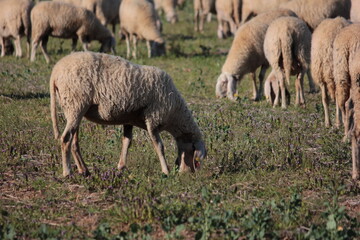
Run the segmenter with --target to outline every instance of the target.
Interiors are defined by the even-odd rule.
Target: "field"
[[[84,159],[90,168],[91,176],[85,177],[75,174],[68,178],[62,178],[61,154],[59,142],[54,140],[50,118],[49,79],[52,68],[55,62],[70,52],[71,41],[50,38],[48,49],[53,62],[47,66],[40,50],[34,63],[25,58],[18,59],[12,56],[0,58],[0,239],[240,239],[351,239],[360,237],[360,184],[351,180],[351,151],[349,142],[342,143],[342,129],[324,128],[320,93],[305,95],[307,103],[306,109],[294,107],[294,84],[291,85],[292,100],[289,109],[272,108],[264,99],[259,102],[252,101],[252,83],[247,75],[239,85],[239,100],[235,102],[215,98],[215,84],[233,39],[221,40],[216,39],[216,21],[206,24],[204,34],[193,33],[192,5],[188,4],[180,13],[180,22],[175,25],[164,22],[164,34],[167,45],[167,56],[148,59],[145,42],[139,45],[140,55],[136,63],[157,66],[169,73],[188,104],[203,133],[208,153],[201,170],[193,174],[178,174],[175,169],[176,147],[173,138],[166,132],[162,132],[168,164],[172,170],[169,176],[162,175],[159,161],[146,132],[135,128],[127,169],[122,171],[115,169],[120,155],[122,126],[102,126],[83,120],[80,129],[80,144]],[[124,41],[117,44],[117,54],[125,57],[126,45]],[[59,110],[60,130],[65,126],[64,118]],[[331,104],[331,116],[334,123],[335,104]],[[90,48],[97,50],[100,46],[95,42]]]

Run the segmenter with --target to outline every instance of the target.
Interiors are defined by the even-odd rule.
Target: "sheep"
[[[216,0],[194,0],[194,15],[195,31],[198,31],[203,32],[204,25],[205,19],[206,15],[207,16],[209,20],[211,18],[211,14],[216,14],[215,1]]]
[[[127,58],[130,58],[130,40],[133,39],[133,50],[132,55],[136,60],[137,44],[137,38],[146,40],[147,44],[148,53],[148,57],[163,55],[165,54],[165,42],[160,33],[157,22],[158,18],[155,10],[153,4],[148,1],[144,0],[123,0],[119,11],[120,19],[120,23],[121,32],[125,35],[127,47]]]
[[[352,22],[360,22],[360,1],[358,0],[351,0],[351,7],[350,14],[350,18]]]
[[[78,7],[83,7],[94,13],[101,23],[105,26],[110,23],[111,23],[112,27],[112,32],[115,33],[116,24],[119,23],[119,14],[118,16],[121,0],[54,0],[54,1],[67,3],[72,4]]]
[[[242,0],[216,0],[215,4],[217,16],[218,23],[218,27],[217,34],[219,39],[221,39],[225,38],[228,34],[224,29],[228,29],[228,24],[230,27],[230,32],[234,35],[237,29],[240,24],[241,16],[240,18],[241,12],[241,8]]]
[[[325,118],[325,126],[328,127],[331,125],[329,114],[329,96],[334,102],[335,98],[335,86],[333,70],[334,70],[333,63],[333,46],[334,40],[339,31],[350,24],[347,20],[342,17],[338,17],[334,19],[325,19],[315,30],[312,36],[311,53],[311,71],[315,82],[320,86],[322,97],[322,102],[324,110]],[[336,125],[339,125],[338,121]]]
[[[83,45],[84,50],[87,51],[87,44],[94,40],[101,42],[101,47],[100,51],[108,52],[109,51],[115,52],[115,39],[109,30],[100,23],[93,13],[83,8],[76,7],[69,4],[57,2],[45,2],[47,1],[36,4],[31,13],[32,31],[32,46],[31,61],[35,61],[36,49],[41,41],[41,48],[47,63],[49,63],[50,59],[47,53],[47,44],[49,36],[64,38],[72,38],[73,43],[72,46],[73,51],[75,50],[78,38],[79,38]]]
[[[248,21],[255,16],[259,14],[270,10],[274,10],[278,8],[283,3],[290,1],[291,0],[242,0],[242,5],[241,22],[242,24]]]
[[[334,74],[335,84],[336,92],[335,90],[336,108],[336,122],[340,124],[341,123],[340,118],[344,125],[344,136],[343,141],[349,138],[350,131],[350,115],[349,108],[351,103],[350,98],[350,90],[351,82],[349,72],[349,60],[353,58],[355,53],[360,49],[360,24],[356,23],[343,28],[340,31],[335,38],[333,45],[333,58]]]
[[[315,0],[317,1],[311,0],[293,0],[282,4],[281,3],[280,7],[291,10],[296,13],[296,15],[307,23],[311,31],[314,31],[317,26],[326,18],[334,18],[338,16],[342,16],[346,19],[349,19],[350,15],[351,0]]]
[[[296,16],[291,10],[276,10],[267,12],[259,15],[243,25],[237,31],[231,47],[225,62],[222,68],[222,72],[217,80],[215,95],[221,98],[226,96],[231,100],[236,100],[236,85],[238,81],[240,81],[245,74],[250,73],[253,80],[253,90],[254,100],[260,100],[263,92],[263,82],[264,76],[269,65],[264,54],[263,44],[267,28],[272,21],[282,16]],[[261,67],[259,76],[260,86],[258,90],[256,82],[255,72],[258,67]]]
[[[63,175],[67,177],[70,173],[70,149],[74,158],[80,174],[88,174],[89,172],[81,156],[78,143],[78,135],[80,122],[83,117],[98,124],[116,125],[120,124],[124,126],[124,133],[122,150],[117,168],[122,169],[126,166],[127,153],[131,142],[133,125],[147,130],[160,160],[162,171],[165,175],[169,173],[164,154],[164,147],[159,133],[164,130],[169,132],[175,139],[178,147],[178,157],[176,161],[180,172],[193,171],[199,166],[199,161],[203,159],[206,155],[205,145],[202,139],[202,135],[185,102],[176,88],[170,76],[163,71],[155,67],[134,64],[120,57],[100,53],[84,52],[77,52],[63,58],[53,67],[50,80],[51,114],[55,138],[59,139],[59,133],[56,114],[56,93],[66,119],[66,126],[61,136],[62,161],[63,165]]]
[[[13,38],[15,39],[15,52],[17,57],[22,57],[21,39],[22,35],[27,37],[27,52],[29,57],[30,43],[30,37],[31,27],[30,16],[30,12],[34,4],[31,0],[0,0],[0,33],[1,53],[1,57],[6,55],[6,39]]]
[[[290,74],[297,74],[297,78],[295,83],[296,89],[296,98],[295,105],[305,105],[303,86],[303,78],[305,73],[307,72],[310,61],[311,37],[311,33],[305,22],[296,17],[280,17],[271,23],[266,33],[264,43],[264,49],[265,55],[273,70],[280,86],[281,94],[281,105],[283,109],[287,108],[286,93],[286,88],[285,81],[290,85]],[[278,90],[275,94],[274,106],[278,106],[280,99],[280,94]]]
[[[178,21],[178,17],[175,9],[176,7],[177,1],[175,0],[154,0],[155,8],[158,12],[158,10],[162,10],[164,11],[166,16],[166,20],[172,24],[177,22]]]
[[[349,61],[349,70],[351,82],[351,98],[354,105],[353,109],[354,113],[354,124],[351,136],[352,154],[352,178],[357,181],[360,177],[360,52],[358,49],[353,55],[353,56]]]

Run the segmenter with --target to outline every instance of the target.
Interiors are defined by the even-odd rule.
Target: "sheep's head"
[[[151,43],[151,56],[161,56],[166,54],[165,41],[164,42],[161,38],[161,40],[153,41]]]
[[[234,75],[226,73],[222,73],[219,77],[217,81],[216,88],[216,95],[218,98],[222,98],[227,96],[230,100],[235,101],[237,98],[236,83],[236,79]]]
[[[106,38],[102,41],[101,42],[101,47],[99,51],[102,52],[107,52],[105,53],[112,52],[110,53],[115,54],[115,44],[116,46],[115,38],[111,36]]]
[[[206,157],[206,152],[205,145],[202,141],[198,141],[194,143],[186,143],[179,141],[178,142],[178,157],[175,162],[178,166],[179,168],[179,172],[186,172],[190,171],[194,172],[195,170],[199,169],[201,165],[201,161]]]

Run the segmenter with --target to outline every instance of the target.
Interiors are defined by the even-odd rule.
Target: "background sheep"
[[[349,135],[350,126],[349,115],[349,107],[350,101],[348,101],[350,96],[350,91],[351,83],[349,69],[349,59],[352,59],[360,47],[360,24],[352,24],[340,30],[333,43],[333,53],[334,75],[335,82],[336,88],[336,98],[337,110],[336,114],[337,122],[341,123],[340,122],[340,110],[341,112],[341,118],[344,124],[344,141]]]
[[[251,73],[253,81],[253,90],[254,100],[260,100],[263,90],[263,81],[266,71],[269,66],[264,54],[263,44],[267,28],[272,21],[282,16],[295,16],[294,12],[287,10],[277,10],[271,11],[259,15],[243,25],[238,29],[227,57],[222,69],[222,74],[218,77],[216,87],[216,97],[223,97],[227,96],[230,100],[235,100],[236,86],[237,82],[240,81],[245,74]],[[259,75],[260,86],[258,91],[255,74],[256,69],[261,66],[261,69]]]
[[[358,0],[351,0],[351,5],[350,18],[352,22],[360,22],[360,1]]]
[[[216,0],[194,0],[194,15],[195,31],[199,31],[202,32],[204,27],[205,18],[208,17],[208,19],[211,19],[211,13],[216,14],[215,1]]]
[[[334,18],[338,16],[341,16],[347,19],[350,17],[350,10],[351,4],[350,0],[293,0],[288,2],[281,5],[282,9],[283,8],[289,9],[296,13],[297,16],[307,23],[312,32],[324,19],[329,18]]]
[[[122,0],[54,0],[54,1],[67,3],[72,4],[79,7],[83,7],[94,13],[96,16],[105,27],[107,24],[111,24],[113,33],[115,33],[116,24],[119,23],[119,9],[121,1]]]
[[[228,35],[227,31],[224,30],[229,29],[230,29],[231,33],[234,35],[240,23],[241,8],[242,0],[216,0],[215,7],[216,5],[216,9],[218,24],[218,28],[217,32],[218,38],[222,39]]]
[[[145,0],[123,0],[119,11],[121,27],[121,32],[125,35],[126,39],[127,47],[127,58],[129,58],[131,50],[130,45],[130,40],[134,41],[133,42],[133,57],[136,58],[137,46],[137,39],[145,39],[147,43],[148,57],[163,55],[165,54],[165,42],[160,33],[159,29],[157,25],[157,15],[155,10],[153,4]]]
[[[306,24],[301,20],[295,17],[282,17],[273,21],[267,30],[264,42],[264,49],[265,55],[273,70],[280,85],[282,108],[287,108],[286,93],[286,88],[285,79],[288,84],[290,84],[290,74],[297,74],[297,78],[295,83],[296,89],[296,99],[295,104],[298,105],[300,104],[305,105],[303,85],[303,78],[305,73],[307,72],[310,61],[311,37],[311,33]],[[274,106],[278,106],[280,99],[280,95],[278,90],[275,94]]]
[[[163,174],[169,173],[164,154],[164,147],[159,133],[164,130],[172,134],[178,145],[178,157],[177,162],[180,166],[180,172],[190,168],[193,172],[197,165],[197,161],[205,157],[205,146],[199,129],[179,92],[175,87],[170,76],[158,68],[133,64],[119,57],[99,53],[81,52],[67,56],[60,60],[54,67],[50,78],[51,112],[55,137],[59,136],[56,117],[56,92],[58,93],[59,101],[67,121],[65,129],[61,137],[63,172],[63,176],[70,175],[70,150],[71,150],[80,174],[88,174],[88,170],[81,156],[78,144],[78,136],[80,121],[84,116],[91,121],[102,124],[124,124],[124,136],[121,157],[118,165],[120,169],[125,167],[127,151],[131,141],[133,125],[147,130],[159,157]]]
[[[242,6],[241,23],[244,23],[248,21],[252,18],[259,14],[270,10],[274,10],[278,8],[283,3],[290,1],[291,0],[242,0]]]
[[[160,10],[164,11],[166,16],[166,20],[171,23],[175,23],[178,21],[178,17],[176,11],[176,7],[177,1],[175,0],[154,0],[156,10]]]
[[[333,46],[334,40],[336,36],[340,31],[343,28],[350,24],[347,20],[341,17],[338,17],[334,19],[326,19],[317,27],[312,36],[311,55],[311,70],[313,77],[314,81],[320,86],[321,90],[323,107],[324,107],[325,121],[325,126],[328,127],[331,125],[329,114],[329,96],[334,102],[335,98],[335,90],[333,59]]]
[[[358,51],[353,54],[353,57],[349,61],[349,69],[351,81],[351,98],[354,104],[354,127],[352,133],[352,178],[357,181],[360,177],[360,51]]]
[[[30,49],[30,37],[31,27],[30,16],[30,12],[33,6],[33,2],[30,0],[2,0],[0,3],[0,34],[2,51],[1,54],[2,57],[6,55],[6,45],[5,47],[6,38],[15,38],[15,52],[17,57],[22,57],[21,38],[24,34],[27,38],[27,50],[28,56]]]
[[[50,59],[47,53],[47,49],[46,48],[49,36],[64,38],[71,38],[73,42],[72,48],[75,50],[78,38],[79,38],[83,45],[84,50],[87,51],[87,44],[94,40],[101,42],[101,47],[100,51],[110,51],[115,52],[115,40],[110,31],[104,26],[100,22],[93,13],[83,8],[76,7],[68,4],[56,2],[39,2],[33,9],[31,13],[32,29],[32,46],[31,61],[35,61],[36,49],[41,41],[41,48],[47,62],[49,63]]]

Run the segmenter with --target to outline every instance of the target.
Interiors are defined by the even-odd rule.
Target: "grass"
[[[212,239],[265,238],[312,239],[350,239],[359,237],[360,184],[351,180],[351,155],[350,144],[341,142],[342,131],[334,128],[325,129],[323,123],[323,112],[319,94],[306,94],[307,109],[297,108],[292,105],[286,110],[270,107],[265,100],[253,103],[250,78],[246,76],[239,85],[240,100],[236,103],[215,98],[215,84],[233,39],[221,40],[216,39],[216,21],[206,24],[205,34],[193,33],[192,7],[190,3],[180,13],[180,22],[173,26],[164,22],[164,34],[167,45],[167,56],[148,60],[145,43],[140,43],[137,63],[157,66],[168,72],[186,100],[204,134],[208,155],[201,171],[194,174],[179,175],[174,169],[176,154],[176,145],[168,133],[162,133],[169,165],[172,170],[168,177],[162,176],[159,161],[145,131],[134,129],[134,140],[129,153],[128,169],[123,171],[115,170],[120,153],[122,126],[102,126],[83,120],[80,130],[80,144],[84,159],[88,164],[92,175],[86,178],[76,174],[66,179],[62,177],[60,145],[53,137],[50,116],[48,83],[53,63],[70,53],[70,41],[50,38],[48,49],[54,62],[47,66],[39,50],[36,61],[32,64],[25,58],[20,59],[10,56],[1,59],[0,74],[0,239]],[[118,55],[125,56],[126,44],[122,42],[116,46]],[[61,130],[65,125],[64,118],[60,117]],[[294,85],[290,90],[294,101]],[[100,47],[94,43],[91,47],[96,50]]]

